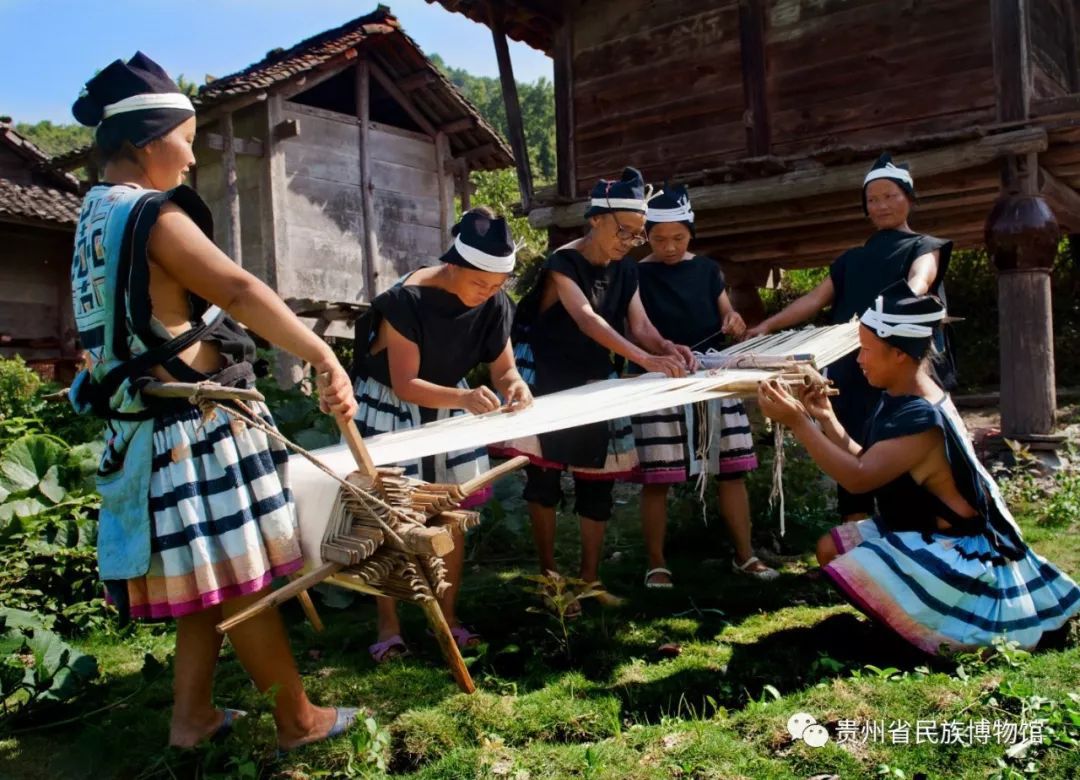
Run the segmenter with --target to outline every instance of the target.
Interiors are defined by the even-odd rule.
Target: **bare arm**
[[[671,376],[681,376],[685,374],[682,357],[655,356],[637,346],[622,336],[599,315],[595,311],[581,290],[573,280],[561,273],[551,272],[550,277],[555,285],[559,300],[583,334],[607,349],[651,371],[662,371]],[[640,299],[635,292],[635,299],[640,307]],[[645,316],[642,308],[641,315]]]
[[[498,408],[499,402],[494,393],[487,387],[468,389],[440,385],[419,378],[420,362],[420,351],[417,345],[406,338],[388,322],[384,321],[381,327],[385,328],[387,354],[392,390],[402,401],[433,409],[462,409],[479,414]]]
[[[718,297],[717,304],[721,317],[722,327],[722,331],[725,335],[729,335],[737,340],[742,338],[746,331],[745,321],[732,305],[726,289]]]
[[[939,429],[934,429],[877,443],[857,454],[835,442],[814,424],[803,406],[775,381],[769,381],[759,384],[758,398],[760,409],[769,417],[788,426],[821,469],[847,490],[854,493],[863,493],[875,490],[911,470],[928,456],[933,449],[943,445],[943,435]]]
[[[920,256],[914,261],[908,275],[908,284],[917,295],[923,295],[927,294],[938,275],[940,256],[938,249]]]
[[[799,395],[799,399],[805,409],[818,423],[822,431],[831,441],[852,454],[858,456],[863,451],[861,445],[853,439],[842,426],[836,416],[829,398],[825,393],[822,385],[814,384],[802,389]]]
[[[184,288],[220,307],[263,338],[313,365],[318,374],[329,374],[328,378],[321,386],[321,399],[334,413],[350,417],[355,411],[351,383],[330,347],[300,321],[279,296],[267,285],[235,264],[208,239],[183,210],[171,203],[166,203],[150,234],[148,248],[150,259]]]
[[[887,484],[912,469],[926,458],[933,449],[943,444],[943,436],[940,430],[934,429],[877,443],[857,455],[835,443],[806,417],[792,428],[792,432],[823,471],[852,493],[866,493]]]
[[[835,292],[831,277],[827,277],[812,290],[795,301],[784,309],[748,331],[747,336],[755,336],[773,332],[797,325],[811,318],[834,301]]]
[[[650,320],[641,301],[639,292],[635,292],[629,307],[627,317],[631,339],[637,344],[654,354],[662,354],[670,351],[674,344],[662,336]]]
[[[518,371],[509,339],[506,345],[495,361],[489,364],[493,384],[506,401],[507,406],[523,408],[532,404],[532,393]]]

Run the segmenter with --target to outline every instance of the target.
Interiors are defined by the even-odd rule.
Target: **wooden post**
[[[531,207],[533,187],[531,172],[519,100],[506,36],[504,31],[502,9],[499,4],[489,0],[488,5],[489,18],[497,57],[511,146],[514,155],[523,211],[528,212]]]
[[[994,82],[996,91],[997,117],[999,122],[1025,121],[1029,116],[1032,90],[1031,60],[1028,0],[991,0],[991,26]],[[1004,191],[1013,193],[1034,194],[1037,190],[1036,178],[1038,166],[1037,157],[1030,155],[1025,159],[1018,156],[1006,157],[1003,162],[1002,174]]]
[[[461,204],[462,214],[471,208],[471,184],[469,174],[468,162],[462,159],[457,161],[458,173],[458,184],[461,200]]]
[[[998,272],[998,314],[999,318],[1002,434],[1010,438],[1049,434],[1054,426],[1056,409],[1050,275],[1061,234],[1055,216],[1040,197],[1010,194],[1002,196],[995,204],[986,224],[985,240]]]
[[[373,187],[371,181],[370,134],[370,64],[365,58],[357,61],[355,82],[357,115],[360,131],[359,136],[360,180],[364,245],[364,266],[365,292],[368,303],[376,297],[378,280],[378,251],[375,233],[375,224],[373,204]]]
[[[766,89],[765,30],[765,13],[763,0],[739,0],[740,52],[745,104],[744,123],[746,128],[747,148],[750,157],[770,154],[771,140]]]
[[[272,94],[266,101],[266,125],[263,144],[263,176],[261,188],[262,207],[261,214],[262,280],[273,288],[278,289],[277,269],[279,257],[284,258],[288,256],[288,238],[285,217],[287,206],[286,190],[287,178],[284,144],[286,139],[279,138],[275,131],[285,120],[283,98],[280,94]],[[300,358],[285,350],[274,347],[274,377],[281,389],[291,389],[304,379],[305,365]]]
[[[1050,276],[1060,234],[1055,216],[1042,198],[1038,197],[1038,153],[1005,157],[1002,172],[1002,195],[995,204],[985,226],[985,240],[998,272],[998,314],[999,318],[1002,434],[1007,437],[1051,433],[1056,411]],[[1029,0],[991,0],[993,63],[999,121],[1025,121],[1029,116],[1032,92]]]
[[[225,184],[228,208],[228,254],[238,265],[242,266],[240,210],[235,149],[235,139],[232,113],[225,113],[221,119],[223,144],[222,156],[225,178]]]
[[[572,23],[564,18],[563,24],[556,33],[553,57],[553,72],[556,130],[557,180],[557,194],[565,198],[573,198],[576,193],[575,137],[574,126],[573,83],[573,48]]]
[[[453,195],[451,185],[452,180],[447,170],[452,163],[447,134],[438,131],[434,139],[439,203],[440,223],[443,245],[448,245],[450,241],[450,235],[453,219]]]

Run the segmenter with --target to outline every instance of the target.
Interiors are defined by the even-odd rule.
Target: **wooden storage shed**
[[[953,239],[960,249],[988,244],[1001,275],[1003,429],[1011,436],[1049,433],[1055,413],[1049,271],[1060,230],[1080,233],[1080,64],[1078,60],[1080,0],[503,0],[429,0],[491,27],[501,66],[508,36],[541,50],[553,57],[558,149],[557,187],[533,192],[526,159],[518,159],[523,206],[533,224],[560,234],[580,229],[586,191],[597,178],[616,176],[624,164],[636,165],[655,183],[671,178],[690,185],[697,221],[697,250],[722,259],[738,307],[752,322],[761,311],[757,288],[766,284],[773,269],[824,265],[848,247],[864,242],[870,230],[859,205],[862,176],[882,149],[911,164],[921,200],[912,218],[913,228]]]
[[[510,150],[476,110],[425,56],[386,7],[287,48],[271,51],[262,61],[203,86],[199,91],[196,186],[215,214],[216,241],[237,261],[275,288],[300,313],[314,313],[336,304],[363,305],[407,271],[436,259],[446,247],[453,222],[455,192],[467,195],[468,172],[508,167],[513,161]]]
[[[70,277],[74,233],[82,200],[77,179],[52,169],[48,156],[14,130],[9,120],[0,118],[0,356],[20,355],[43,375],[62,380],[72,377],[77,360]]]

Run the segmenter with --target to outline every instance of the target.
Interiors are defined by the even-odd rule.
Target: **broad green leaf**
[[[0,459],[0,477],[5,487],[9,488],[11,492],[23,492],[33,489],[39,481],[39,477],[35,472],[18,462]]]
[[[54,465],[49,468],[44,476],[38,484],[39,491],[47,498],[54,503],[59,503],[63,500],[67,493],[66,489],[60,484],[60,466]]]
[[[36,516],[47,509],[48,507],[36,498],[29,497],[14,500],[10,500],[0,505],[0,521],[10,521],[12,517],[27,518]]]
[[[35,670],[27,670],[28,677],[43,683],[48,680],[49,684],[41,698],[45,700],[62,701],[69,699],[76,695],[83,684],[97,676],[98,671],[96,659],[73,648],[52,632],[39,629],[33,631],[33,636],[27,638],[26,644],[35,657]]]

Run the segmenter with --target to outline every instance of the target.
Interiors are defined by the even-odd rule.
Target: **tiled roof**
[[[0,221],[7,217],[36,220],[74,227],[77,222],[83,197],[76,194],[42,186],[21,184],[0,178]]]
[[[453,155],[479,151],[472,163],[474,168],[505,168],[513,163],[512,152],[506,143],[450,81],[430,62],[416,43],[404,33],[398,21],[384,5],[373,12],[307,39],[287,49],[275,49],[262,60],[236,73],[217,79],[199,89],[198,102],[200,108],[226,103],[230,100],[269,89],[311,71],[347,66],[362,48],[394,81],[423,71],[430,77],[408,93],[420,112],[437,128],[454,126],[454,130],[447,132]]]
[[[553,52],[555,31],[562,23],[562,3],[558,0],[499,0],[500,9],[503,15],[503,25],[506,36],[549,54]],[[478,23],[489,26],[489,0],[425,0],[430,4],[438,3],[449,11],[459,13]]]
[[[54,167],[52,163],[52,158],[30,141],[15,130],[13,125],[9,118],[3,116],[0,120],[0,141],[17,155],[25,160],[28,168],[54,182],[59,188],[77,191],[79,185],[77,178]]]

